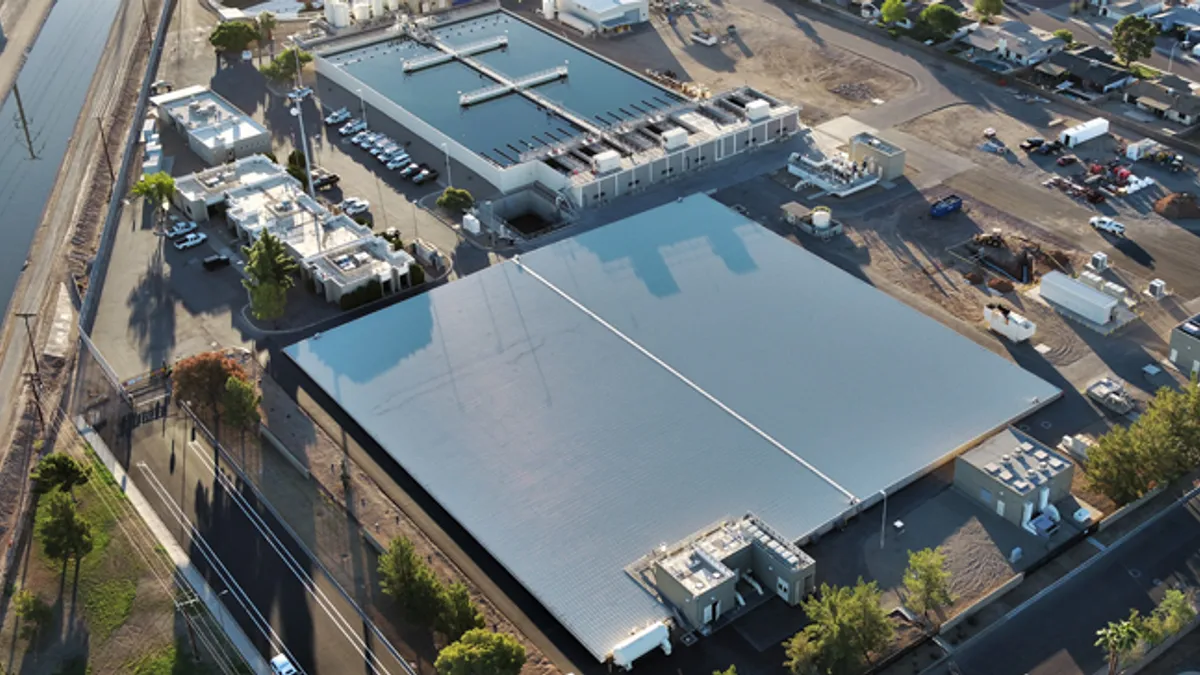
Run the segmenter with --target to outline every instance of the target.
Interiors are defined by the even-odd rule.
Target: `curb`
[[[134,508],[174,563],[178,572],[206,607],[235,648],[255,673],[266,674],[269,670],[265,660],[204,578],[191,562],[189,558],[149,503],[133,483],[97,433],[89,426],[85,424],[80,416],[71,421],[79,433],[89,444],[113,477]]]

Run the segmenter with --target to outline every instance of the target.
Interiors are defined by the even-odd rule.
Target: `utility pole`
[[[29,351],[35,367],[35,371],[40,377],[40,368],[35,348],[35,342],[30,323],[30,318],[38,316],[36,313],[18,312],[14,315],[21,318],[23,318],[28,338]]]
[[[25,375],[29,380],[30,388],[33,393],[36,407],[43,432],[47,430],[46,420],[40,396],[40,376],[35,373],[26,373]]]
[[[102,116],[97,116],[96,119],[99,129],[102,141],[106,163],[110,177],[110,181],[115,185],[115,176],[108,145],[107,136],[104,128]]]
[[[17,84],[14,82],[13,87],[13,91],[18,108],[20,122],[22,126],[27,144],[28,151],[31,159],[37,159],[33,146],[32,141],[22,100]]]

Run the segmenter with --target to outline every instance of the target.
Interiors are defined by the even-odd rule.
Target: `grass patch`
[[[75,657],[64,664],[54,675],[92,675],[92,668],[86,663],[86,658],[80,657]]]
[[[1140,63],[1134,63],[1127,69],[1136,77],[1143,80],[1153,80],[1162,76],[1162,72]]]
[[[169,646],[159,651],[148,654],[133,661],[126,666],[127,671],[133,675],[207,675],[213,672],[211,668],[205,664],[193,661],[189,654],[176,648],[176,646]]]
[[[136,584],[128,579],[112,579],[103,581],[88,589],[85,595],[85,610],[91,635],[97,640],[104,641],[129,618],[137,592]]]
[[[96,456],[88,448],[87,455],[93,469],[89,482],[75,489],[74,494],[80,513],[92,524],[93,550],[79,562],[78,579],[78,598],[94,644],[102,644],[129,619],[137,593],[137,580],[145,572],[144,565],[133,545],[122,537],[117,537],[117,518],[126,515],[125,498],[118,485]],[[46,564],[57,571],[62,570],[62,565],[45,557],[39,544],[39,553]],[[68,584],[74,579],[73,561],[66,570]]]

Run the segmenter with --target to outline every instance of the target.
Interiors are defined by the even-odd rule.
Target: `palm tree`
[[[257,319],[277,319],[282,317],[286,304],[286,292],[295,285],[295,275],[300,267],[289,254],[280,240],[269,232],[265,232],[250,246],[242,249],[248,259],[244,269],[247,277],[242,282],[249,292],[252,310]]]
[[[257,27],[260,35],[259,44],[259,60],[261,64],[261,57],[262,45],[265,40],[270,46],[270,53],[274,57],[274,49],[273,32],[277,25],[277,20],[274,14],[270,12],[265,11],[258,14],[256,21]]]
[[[1111,622],[1105,627],[1097,631],[1098,638],[1094,645],[1105,650],[1108,658],[1108,675],[1116,675],[1118,671],[1120,660],[1134,649],[1140,640],[1140,633],[1135,613],[1128,619],[1118,622]]]
[[[143,176],[132,188],[132,194],[143,197],[151,204],[154,209],[156,224],[169,207],[170,200],[175,190],[175,181],[168,173],[159,172],[157,173]]]

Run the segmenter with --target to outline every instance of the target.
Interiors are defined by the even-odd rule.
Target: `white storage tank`
[[[1115,318],[1118,300],[1058,271],[1052,271],[1042,276],[1040,287],[1041,297],[1051,303],[1076,314],[1091,322],[1102,325],[1107,324]]]
[[[824,209],[814,209],[811,214],[811,220],[814,227],[819,229],[828,227],[831,223],[831,212]]]
[[[762,121],[768,118],[770,113],[770,104],[766,101],[761,99],[757,99],[748,103],[745,107],[747,118],[752,122],[757,122]]]
[[[354,20],[361,23],[371,19],[370,8],[370,4],[369,0],[364,0],[353,4],[352,12]]]
[[[663,132],[661,136],[664,147],[667,151],[677,150],[686,146],[688,139],[688,133],[684,128],[676,127]]]
[[[371,9],[373,17],[378,17],[383,15],[384,11],[384,0],[370,0]]]
[[[634,660],[660,647],[665,655],[670,655],[672,650],[667,626],[661,622],[657,622],[635,633],[613,647],[611,654],[613,664],[625,670],[631,670]]]
[[[619,153],[614,150],[608,150],[597,154],[593,158],[593,170],[598,174],[603,174],[620,169],[621,163],[621,157]]]
[[[389,11],[395,11],[400,8],[400,4],[399,0],[385,0],[384,3],[385,8]]]
[[[351,22],[351,15],[349,3],[338,0],[328,0],[325,7],[327,22],[335,28],[343,28],[349,26]]]
[[[463,229],[474,235],[479,235],[481,232],[481,224],[478,218],[472,214],[467,214],[463,216],[462,223]]]

